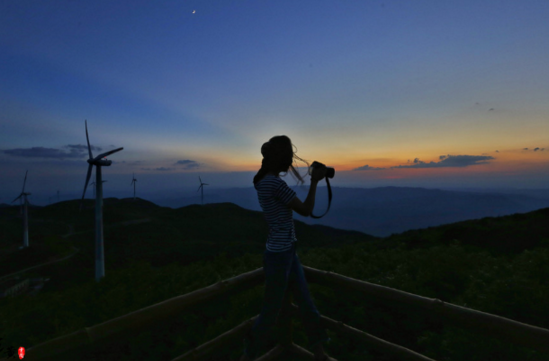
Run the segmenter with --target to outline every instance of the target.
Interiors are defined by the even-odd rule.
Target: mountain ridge
[[[509,193],[485,192],[465,192],[456,190],[431,189],[416,187],[402,187],[388,186],[373,188],[356,188],[332,187],[332,203],[329,213],[321,219],[313,219],[295,214],[294,218],[308,224],[321,224],[341,229],[354,230],[380,237],[384,237],[409,230],[434,226],[471,219],[527,212],[542,208],[549,207],[549,198],[545,198],[543,190],[539,191],[539,196]],[[231,188],[224,190],[217,190],[215,194],[205,195],[205,202],[231,202],[251,210],[261,211],[255,189],[250,188]],[[182,197],[171,199],[156,199],[155,203],[169,207],[179,207],[199,202],[199,197]],[[328,205],[327,187],[317,186],[314,214],[323,214]],[[308,190],[307,186],[291,186],[301,200],[306,198]]]

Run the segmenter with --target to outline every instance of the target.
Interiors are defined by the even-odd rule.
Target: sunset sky
[[[0,1],[0,202],[9,203],[20,191],[25,172],[29,169],[29,192],[53,194],[59,187],[68,192],[82,192],[87,168],[84,122],[87,118],[94,155],[121,146],[124,150],[109,157],[115,163],[102,172],[111,190],[129,190],[132,172],[148,190],[198,186],[198,174],[213,187],[248,187],[261,162],[260,145],[274,135],[289,135],[304,160],[317,160],[336,168],[335,186],[384,186],[549,188],[549,3],[545,0],[509,1],[502,0],[302,1],[209,1],[17,1]]]

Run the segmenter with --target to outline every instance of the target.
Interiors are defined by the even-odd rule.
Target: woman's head
[[[294,159],[300,160],[308,164],[307,162],[296,155],[293,149],[294,147],[289,137],[283,135],[272,137],[268,142],[264,143],[261,149],[261,152],[263,156],[262,166],[254,178],[254,184],[270,172],[274,173],[287,172],[290,168],[293,175],[302,183],[304,182],[302,178],[293,166]]]

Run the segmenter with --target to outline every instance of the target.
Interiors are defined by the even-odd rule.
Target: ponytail
[[[255,176],[253,180],[254,185],[255,184],[265,176],[269,171],[269,170],[266,163],[267,163],[265,158],[263,158],[261,167]]]

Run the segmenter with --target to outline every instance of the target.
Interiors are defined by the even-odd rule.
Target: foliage
[[[0,299],[0,324],[4,345],[32,345],[88,327],[231,277],[262,267],[263,238],[266,234],[258,212],[250,212],[229,204],[190,207],[169,210],[144,204],[150,222],[129,227],[111,224],[106,227],[107,276],[97,283],[93,280],[93,232],[86,231],[68,240],[83,251],[59,265],[44,268],[43,272],[63,282],[53,283],[34,297],[22,296]],[[346,243],[335,244],[339,238],[317,229],[300,225],[298,254],[304,265],[332,272],[505,317],[549,329],[549,283],[549,236],[538,225],[549,212],[541,210],[525,215],[467,222],[396,235],[381,240],[345,234]],[[453,327],[415,309],[310,283],[311,294],[320,313],[376,336],[411,349],[437,360],[545,360],[547,356],[466,330]],[[136,359],[159,360],[172,359],[229,330],[260,312],[264,287],[260,286],[234,295],[217,299],[129,339],[118,340],[116,345],[94,349],[78,359],[125,360]],[[386,360],[390,358],[329,330],[332,341],[325,349],[340,360]],[[61,238],[44,236],[42,244],[53,253],[66,247]],[[300,321],[295,320],[293,340],[305,347],[307,338]],[[237,360],[242,352],[242,343],[225,349],[226,360]],[[529,239],[526,243],[519,233],[528,228],[529,221],[537,231],[527,231]],[[133,210],[132,219],[145,218],[142,211]],[[503,246],[497,242],[503,231],[507,233]],[[322,247],[314,247],[315,238]],[[478,238],[479,229],[484,238]]]

